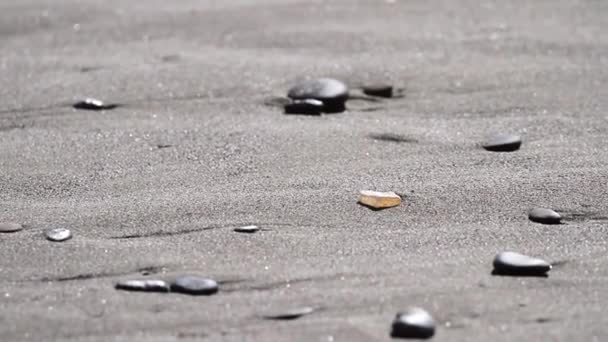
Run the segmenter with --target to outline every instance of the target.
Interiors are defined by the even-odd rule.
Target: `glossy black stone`
[[[389,98],[393,97],[393,87],[392,85],[384,84],[373,84],[371,85],[366,85],[362,87],[362,90],[364,94],[371,96]]]
[[[343,82],[329,78],[320,78],[300,82],[291,88],[288,92],[288,97],[294,100],[298,100],[315,99],[323,102],[324,106],[323,111],[326,113],[334,113],[343,112],[345,109],[345,103],[348,98],[349,92],[348,88]]]
[[[105,104],[103,101],[91,98],[87,98],[74,104],[73,107],[77,109],[86,110],[94,110],[96,111],[113,109],[119,106],[115,104]]]
[[[561,224],[561,215],[553,210],[544,208],[535,208],[530,210],[528,216],[531,221],[544,224]]]
[[[247,225],[249,226],[245,226],[234,228],[235,233],[236,232],[243,233],[254,233],[260,230],[260,229],[258,226],[254,225]]]
[[[219,289],[218,283],[214,280],[195,276],[183,276],[177,278],[170,286],[171,291],[181,293],[195,295],[211,295],[217,293]]]
[[[512,152],[518,150],[522,144],[522,140],[519,136],[510,134],[499,134],[488,138],[482,145],[483,148],[489,151],[500,152]]]
[[[531,257],[521,254],[513,252],[502,252],[496,256],[493,262],[494,269],[493,274],[497,275],[520,276],[545,276],[552,268],[551,264],[541,259]]]
[[[427,339],[433,337],[435,333],[436,325],[434,320],[428,312],[420,308],[414,307],[398,313],[392,323],[391,336],[395,338]]]
[[[8,222],[0,222],[0,233],[11,233],[19,231],[23,229],[23,225],[19,224],[20,223]]]
[[[168,284],[165,281],[161,280],[145,279],[147,280],[131,280],[121,281],[116,284],[114,288],[127,291],[152,292],[169,292],[170,288]]]
[[[293,102],[289,103],[284,106],[285,114],[313,115],[319,115],[323,112],[324,106],[323,102],[319,100],[313,99],[306,99],[304,100],[294,100]]]

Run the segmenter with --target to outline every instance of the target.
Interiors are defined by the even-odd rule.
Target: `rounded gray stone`
[[[247,226],[240,227],[234,228],[235,233],[236,232],[243,233],[254,233],[260,230],[260,229],[258,226],[254,225],[249,225]]]
[[[482,145],[483,148],[489,151],[498,152],[510,152],[515,151],[519,149],[522,143],[521,137],[517,135],[501,133],[487,138],[485,142]]]
[[[330,113],[343,112],[345,109],[345,103],[349,95],[349,89],[344,83],[338,80],[329,78],[320,78],[318,79],[314,79],[302,81],[291,88],[288,92],[288,97],[294,100],[299,100],[314,99],[323,102],[324,108],[324,112]]]
[[[541,259],[535,258],[514,252],[507,251],[498,254],[495,258],[493,262],[494,269],[493,274],[499,275],[522,276],[545,276],[552,268],[551,264]]]
[[[219,285],[215,280],[196,276],[183,276],[178,278],[170,285],[171,291],[181,293],[195,295],[211,295],[217,293],[219,289]]]
[[[115,286],[116,289],[124,290],[129,291],[152,292],[169,292],[170,288],[166,282],[162,280],[147,279],[145,280],[127,280],[118,282]]]
[[[544,224],[561,224],[561,215],[553,210],[544,208],[535,208],[530,210],[528,216],[531,221]]]
[[[392,323],[391,336],[395,338],[403,338],[426,339],[430,338],[435,335],[436,324],[431,315],[424,309],[416,307],[413,307],[398,313]]]
[[[60,242],[68,240],[72,238],[72,235],[70,230],[63,228],[55,228],[47,230],[45,234],[47,239],[54,242]]]
[[[19,231],[23,229],[23,225],[18,223],[10,222],[0,222],[0,233],[11,233]]]

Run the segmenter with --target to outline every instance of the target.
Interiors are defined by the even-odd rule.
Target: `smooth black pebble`
[[[530,210],[528,216],[531,221],[544,224],[561,224],[561,215],[553,210],[544,208],[535,208]]]
[[[288,97],[294,100],[300,100],[313,99],[322,101],[324,106],[323,111],[327,113],[337,113],[345,111],[345,103],[349,95],[348,87],[341,81],[329,78],[320,78],[318,79],[306,80],[299,83],[292,87],[288,92]]]
[[[20,223],[8,222],[0,222],[0,233],[11,233],[19,231],[23,229],[23,225],[19,224]]]
[[[107,104],[100,100],[91,98],[87,98],[74,104],[73,107],[77,109],[88,110],[95,110],[97,111],[113,109],[117,107],[119,105],[113,104]]]
[[[498,275],[521,276],[545,276],[552,268],[551,264],[541,259],[535,258],[514,252],[502,252],[496,256],[493,262],[494,269],[493,274]]]
[[[68,240],[72,238],[72,235],[70,230],[63,228],[55,228],[47,230],[45,234],[47,239],[54,242],[60,242]]]
[[[297,307],[299,308],[287,309],[289,310],[271,312],[263,314],[262,317],[266,319],[273,320],[293,320],[301,317],[307,315],[311,314],[318,309],[311,307]]]
[[[519,149],[522,143],[521,139],[518,135],[506,134],[499,134],[488,138],[482,145],[483,148],[489,151],[498,152],[511,152],[515,151]]]
[[[313,115],[319,115],[323,112],[324,106],[323,102],[319,100],[313,99],[307,99],[303,100],[295,100],[289,103],[284,106],[285,114]]]
[[[389,98],[393,97],[393,87],[392,85],[384,84],[375,84],[371,85],[365,85],[361,88],[364,94],[371,96]]]
[[[427,339],[433,337],[435,333],[436,325],[434,320],[428,312],[421,308],[413,307],[397,314],[392,324],[391,337],[398,338]]]
[[[169,292],[170,288],[168,284],[165,281],[161,280],[145,279],[147,280],[131,280],[121,281],[116,284],[115,287],[117,289],[129,291],[152,292]]]
[[[195,276],[183,276],[178,278],[171,284],[170,291],[181,293],[195,295],[211,295],[217,293],[219,289],[218,283],[214,280]]]

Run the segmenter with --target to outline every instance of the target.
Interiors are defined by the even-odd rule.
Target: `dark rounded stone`
[[[23,229],[23,225],[19,224],[20,223],[8,222],[0,222],[0,233],[11,233],[19,231]]]
[[[342,82],[331,78],[321,78],[317,79],[302,81],[291,88],[288,92],[288,97],[294,100],[298,100],[315,99],[323,102],[324,106],[323,111],[327,113],[334,113],[343,112],[345,109],[345,103],[349,95],[348,87]]]
[[[315,115],[320,115],[323,111],[324,105],[322,101],[313,99],[306,99],[304,100],[295,100],[289,103],[284,106],[285,114]]]
[[[393,87],[392,85],[384,84],[374,84],[370,85],[364,85],[362,88],[363,93],[370,96],[389,98],[393,97]]]
[[[87,98],[74,104],[73,107],[77,109],[88,110],[95,110],[99,111],[102,110],[107,110],[112,109],[117,107],[119,105],[113,104],[105,104],[103,101],[91,98]]]
[[[55,228],[47,230],[45,234],[47,239],[54,242],[60,242],[68,240],[72,238],[72,235],[70,230],[63,228]]]
[[[131,280],[121,281],[116,284],[115,287],[117,289],[129,291],[152,292],[169,292],[170,289],[168,284],[162,280],[158,280],[148,279],[146,280]]]
[[[551,264],[541,259],[531,257],[513,252],[502,252],[496,256],[493,262],[494,269],[493,274],[499,275],[522,276],[545,276],[552,268]]]
[[[311,307],[300,307],[284,310],[277,310],[279,311],[265,313],[263,316],[265,319],[276,320],[291,320],[299,318],[303,316],[311,314],[318,309]]]
[[[260,229],[258,226],[254,225],[249,225],[247,226],[240,227],[234,228],[235,233],[236,232],[243,233],[254,233],[260,230]]]
[[[392,324],[391,336],[397,338],[403,338],[426,339],[431,338],[435,333],[436,325],[434,320],[428,312],[421,308],[413,307],[397,314]]]
[[[487,139],[483,144],[483,148],[489,151],[500,152],[510,152],[518,150],[522,144],[522,140],[519,136],[510,134],[498,134]]]
[[[528,216],[531,221],[544,224],[561,224],[561,215],[553,210],[544,208],[535,208],[530,211]]]
[[[171,285],[171,291],[181,293],[195,295],[211,295],[217,293],[219,289],[219,285],[215,280],[194,276],[183,276],[177,278]]]

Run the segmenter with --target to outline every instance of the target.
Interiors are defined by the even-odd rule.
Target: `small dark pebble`
[[[323,102],[324,106],[323,111],[326,113],[337,113],[345,111],[345,103],[349,96],[349,91],[347,86],[341,81],[329,78],[320,78],[300,82],[291,88],[288,92],[288,97],[294,100],[298,100],[315,99]]]
[[[482,147],[488,151],[499,152],[510,152],[518,150],[522,144],[522,140],[519,136],[510,134],[499,134],[489,138],[483,143]]]
[[[560,224],[561,220],[561,215],[553,210],[544,208],[535,208],[530,210],[528,216],[531,221],[544,224]]]
[[[301,317],[307,315],[311,314],[318,309],[311,307],[298,307],[300,308],[295,308],[282,311],[278,311],[266,313],[262,315],[263,318],[271,320],[293,320]]]
[[[105,104],[103,101],[91,98],[87,98],[74,104],[73,107],[77,109],[88,110],[96,110],[96,111],[113,109],[119,106],[115,104]]]
[[[177,278],[170,286],[171,291],[181,293],[193,295],[211,295],[217,293],[219,289],[218,283],[214,280],[195,276],[183,276]]]
[[[364,85],[362,88],[363,93],[370,96],[389,98],[393,97],[393,87],[392,85],[384,84],[376,84],[372,85]]]
[[[72,238],[72,235],[70,230],[63,228],[55,228],[47,230],[45,234],[47,239],[54,242],[60,242],[68,240]]]
[[[116,284],[115,287],[117,289],[129,291],[154,292],[169,292],[170,289],[168,284],[162,280],[157,280],[147,279],[145,280],[131,280],[121,281]]]
[[[289,103],[284,106],[285,114],[315,115],[320,115],[323,111],[324,106],[323,102],[318,100],[312,99],[305,99],[303,100],[294,100],[293,102]]]
[[[493,262],[494,269],[493,274],[497,275],[520,276],[545,276],[552,268],[551,264],[541,259],[531,257],[513,252],[502,252],[496,256]]]
[[[23,225],[19,224],[20,223],[8,222],[0,222],[0,233],[11,233],[19,231],[23,229]]]
[[[436,325],[434,320],[428,312],[421,308],[413,307],[397,314],[392,324],[391,337],[398,338],[427,339],[433,337],[435,333]]]
[[[236,232],[243,233],[254,233],[260,230],[260,229],[258,226],[254,225],[249,225],[247,226],[240,227],[234,228],[235,233]]]

